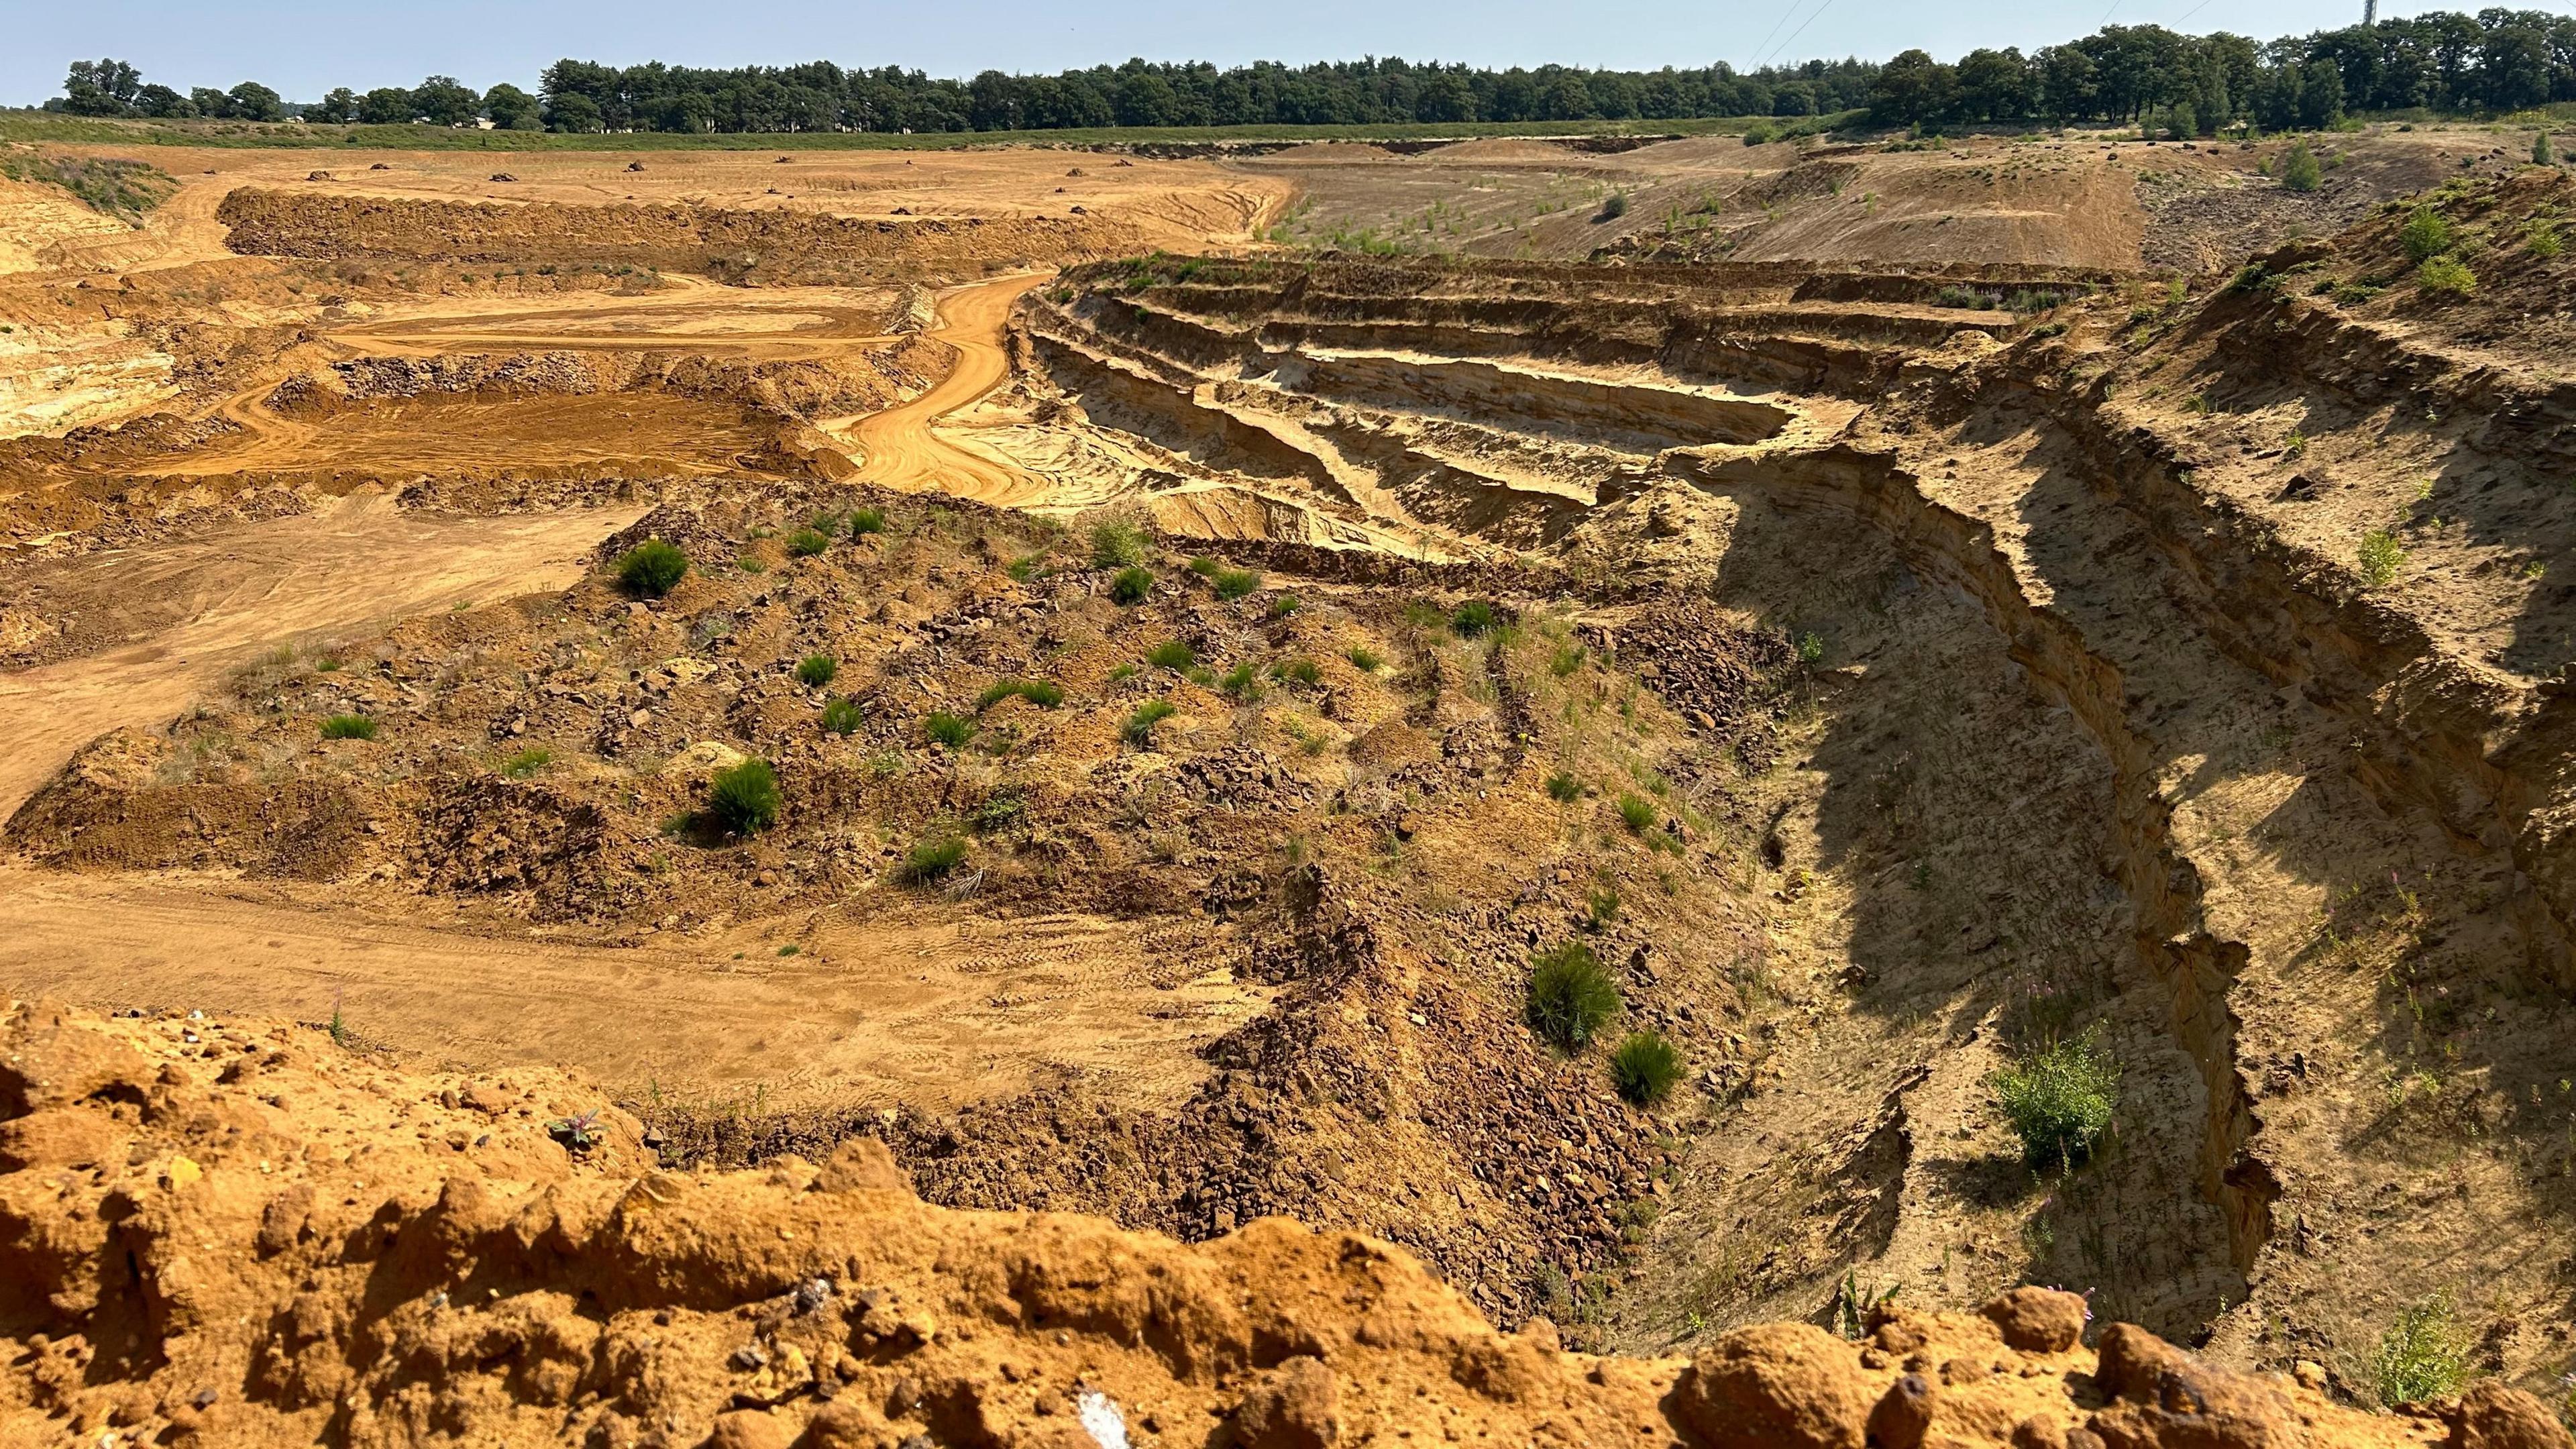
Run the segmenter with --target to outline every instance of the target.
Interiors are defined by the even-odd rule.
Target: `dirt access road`
[[[1237,985],[1222,971],[1164,990],[1151,969],[1160,952],[1147,925],[1073,916],[995,922],[939,910],[889,923],[847,924],[829,912],[627,949],[494,936],[400,913],[409,900],[372,908],[342,893],[310,901],[220,878],[148,875],[90,876],[0,868],[9,929],[0,933],[0,980],[12,996],[56,996],[98,1008],[147,1007],[323,1021],[337,1010],[363,1041],[465,1066],[541,1065],[575,1067],[614,1092],[698,1098],[759,1095],[768,1105],[881,1100],[941,1110],[1079,1076],[1143,1107],[1184,1096],[1205,1073],[1197,1048],[1263,1009],[1268,990]]]
[[[939,325],[932,335],[956,349],[956,362],[946,379],[911,402],[866,417],[828,420],[823,430],[852,444],[860,454],[863,479],[913,491],[942,491],[1000,506],[1025,506],[1044,499],[1049,483],[1003,459],[941,434],[939,421],[977,402],[1008,378],[1010,365],[1003,339],[1008,317],[1020,296],[1049,278],[1043,273],[1017,275],[953,290],[938,299]]]

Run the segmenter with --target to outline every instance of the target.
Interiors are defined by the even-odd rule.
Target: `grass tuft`
[[[532,777],[551,763],[553,757],[551,751],[543,748],[528,748],[514,753],[502,763],[501,772],[505,777],[516,780],[524,780]]]
[[[860,508],[853,511],[849,519],[848,528],[851,535],[855,537],[883,532],[886,526],[886,520],[882,511],[875,508]]]
[[[1110,591],[1112,599],[1121,605],[1133,605],[1143,602],[1149,595],[1155,582],[1153,573],[1142,566],[1130,566],[1122,569],[1112,577]]]
[[[748,836],[775,824],[784,801],[773,767],[765,760],[749,759],[715,774],[711,782],[710,813],[733,834]]]
[[[795,675],[799,682],[810,688],[821,688],[827,686],[837,677],[838,669],[837,661],[827,655],[815,654],[804,657],[796,666]]]
[[[1613,1082],[1621,1097],[1638,1107],[1651,1107],[1665,1100],[1683,1075],[1684,1065],[1679,1051],[1665,1038],[1653,1032],[1637,1032],[1627,1037],[1612,1053],[1610,1066]]]
[[[615,565],[616,576],[623,587],[642,597],[659,598],[668,594],[686,574],[690,562],[680,549],[664,540],[649,539],[619,557]]]
[[[857,701],[845,696],[826,702],[820,716],[821,728],[829,733],[844,737],[854,733],[862,721],[863,711]]]
[[[979,695],[976,706],[979,714],[1008,698],[1016,696],[1041,709],[1055,709],[1063,703],[1064,695],[1060,687],[1048,681],[1020,679],[1007,679],[995,682]]]
[[[906,855],[906,872],[911,880],[922,883],[934,882],[945,877],[963,861],[969,851],[969,843],[965,836],[952,829],[942,829],[929,834],[911,846]]]
[[[366,716],[350,714],[328,716],[320,725],[321,738],[337,740],[373,740],[378,734],[378,724]]]
[[[1616,985],[1599,964],[1590,947],[1581,941],[1569,941],[1535,956],[1525,1002],[1526,1021],[1542,1037],[1562,1049],[1572,1050],[1586,1044],[1621,1011],[1623,1005]]]
[[[1155,727],[1176,712],[1176,707],[1167,700],[1148,700],[1139,706],[1122,725],[1121,735],[1129,744],[1141,749],[1150,747]]]
[[[923,722],[924,735],[932,742],[952,748],[962,747],[971,739],[975,731],[971,723],[955,714],[945,711],[933,711]]]
[[[1627,829],[1634,833],[1642,834],[1654,822],[1658,812],[1653,803],[1632,792],[1622,792],[1616,799],[1616,809]]]
[[[1188,670],[1197,662],[1194,652],[1188,644],[1174,639],[1157,646],[1146,655],[1146,662],[1156,667],[1178,672]]]
[[[811,528],[800,528],[789,535],[786,545],[788,552],[793,556],[802,558],[819,555],[827,551],[830,545],[830,537],[824,533]]]
[[[1559,771],[1550,775],[1546,782],[1546,789],[1551,798],[1561,803],[1572,803],[1583,795],[1583,787],[1579,779],[1570,771]]]
[[[1449,622],[1454,632],[1464,638],[1474,638],[1491,629],[1497,621],[1497,613],[1491,604],[1481,600],[1469,600],[1459,605],[1451,615]]]

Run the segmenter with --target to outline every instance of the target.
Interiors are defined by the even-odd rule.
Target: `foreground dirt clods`
[[[189,1016],[107,1019],[20,1001],[0,1024],[0,1326],[15,1358],[0,1405],[12,1441],[235,1444],[459,1442],[753,1446],[1233,1443],[1263,1449],[1414,1438],[1703,1445],[2385,1445],[2444,1442],[2441,1421],[2372,1419],[2334,1406],[2300,1382],[2226,1374],[2126,1325],[2084,1346],[2085,1307],[2074,1295],[2024,1288],[1973,1314],[1881,1313],[1857,1343],[1799,1324],[1725,1334],[1694,1360],[1606,1360],[1564,1351],[1544,1321],[1504,1337],[1393,1245],[1266,1218],[1196,1249],[1063,1213],[957,1213],[923,1205],[879,1144],[856,1140],[819,1167],[790,1156],[746,1172],[653,1171],[633,1120],[559,1072],[424,1076],[339,1045],[324,1030]],[[2449,1444],[2544,1449],[2569,1442],[2524,1396],[2489,1390],[2450,1408]]]

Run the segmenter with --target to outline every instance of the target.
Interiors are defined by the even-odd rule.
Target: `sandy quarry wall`
[[[312,194],[243,188],[225,198],[217,217],[231,228],[226,245],[242,254],[493,264],[538,264],[570,260],[631,265],[745,281],[822,282],[867,278],[955,279],[1026,265],[1090,260],[1144,249],[1144,236],[1135,226],[1102,216],[980,218],[859,219],[783,210],[733,210],[678,204],[623,204],[589,207],[534,203],[473,203]]]

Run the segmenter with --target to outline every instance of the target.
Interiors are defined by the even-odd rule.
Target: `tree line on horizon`
[[[451,77],[431,76],[414,88],[334,89],[317,102],[291,104],[260,82],[177,92],[118,60],[76,61],[51,109],[77,115],[466,126],[573,133],[963,132],[1083,128],[1665,120],[1742,117],[1801,118],[1866,110],[1875,124],[1926,126],[2024,122],[2148,123],[2199,135],[2247,123],[2274,130],[2331,127],[2353,111],[2505,112],[2576,98],[2576,17],[2492,8],[2473,15],[2439,12],[2261,42],[2224,32],[2194,38],[2154,25],[2106,25],[2088,37],[2034,51],[1978,49],[1946,64],[1915,48],[1884,62],[1812,60],[1739,72],[1728,64],[1641,72],[1547,66],[1498,70],[1388,58],[1306,65],[1127,62],[1046,76],[987,71],[963,82],[896,67],[844,68],[829,62],[714,70],[652,63],[622,67],[565,59],[544,69],[536,94],[504,81],[480,93]]]

